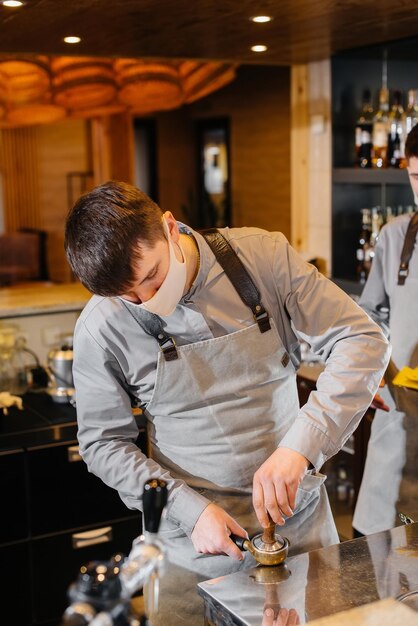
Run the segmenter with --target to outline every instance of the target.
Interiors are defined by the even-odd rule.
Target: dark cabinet
[[[25,454],[23,449],[16,449],[14,450],[0,451],[0,490],[2,501],[2,515],[0,515],[0,544],[11,542],[27,538],[29,535],[29,531],[27,507],[27,494],[25,464]]]
[[[99,478],[88,472],[86,465],[79,454],[77,441],[61,443],[31,448],[27,451],[28,468],[29,507],[32,535],[36,536],[94,524],[138,514],[125,506],[119,497],[117,492],[104,484]]]
[[[30,553],[29,551],[30,541],[26,541],[13,544],[0,546],[0,585],[1,607],[1,623],[8,626],[28,626],[32,625],[31,586],[30,582],[31,570]]]
[[[12,411],[0,422],[0,488],[2,496],[2,514],[0,518],[0,586],[2,601],[1,622],[12,626],[57,625],[67,605],[67,588],[76,578],[80,566],[89,561],[107,559],[116,552],[129,553],[134,538],[141,533],[141,515],[125,506],[117,493],[88,471],[80,456],[76,436],[75,409],[69,405],[55,405],[46,394],[28,394],[23,397],[24,411]],[[144,427],[138,415],[139,434],[137,444],[141,449],[146,450],[146,435]]]
[[[140,534],[140,523],[138,515],[134,518],[118,522],[111,522],[101,527],[67,533],[54,534],[50,537],[35,539],[31,542],[31,556],[33,576],[32,586],[33,624],[42,624],[59,619],[68,605],[67,592],[68,587],[76,579],[80,566],[92,560],[106,560],[119,551],[128,555],[134,538]]]

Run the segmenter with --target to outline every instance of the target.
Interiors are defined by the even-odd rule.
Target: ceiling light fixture
[[[267,46],[263,44],[260,44],[251,46],[252,51],[257,53],[264,52],[267,50]]]
[[[23,2],[19,0],[5,0],[2,2],[3,6],[15,8],[20,7],[23,5]]]
[[[66,36],[68,37],[64,37],[64,42],[70,44],[75,44],[80,42],[81,40],[81,38],[77,36]]]
[[[272,19],[272,17],[270,16],[264,15],[261,15],[253,17],[252,16],[251,20],[256,23],[266,23],[271,21]]]

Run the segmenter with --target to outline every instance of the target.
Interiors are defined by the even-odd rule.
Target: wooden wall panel
[[[40,227],[48,233],[48,263],[51,280],[59,282],[71,280],[71,272],[66,260],[63,246],[65,221],[68,210],[67,189],[67,174],[74,172],[87,172],[91,168],[88,159],[88,122],[81,120],[74,120],[36,127],[39,179]]]
[[[132,116],[127,113],[94,118],[91,123],[91,133],[92,155],[95,186],[110,180],[117,180],[134,183],[134,132]]]
[[[158,202],[163,211],[168,210],[172,211],[176,218],[188,222],[187,212],[191,208],[190,204],[196,202],[197,194],[197,149],[194,143],[193,122],[190,116],[189,107],[184,107],[179,110],[157,115],[157,150]],[[188,207],[184,213],[183,207]]]
[[[163,124],[158,120],[159,179],[160,201],[164,208],[172,210],[177,216],[182,201],[187,195],[187,189],[193,189],[196,198],[196,168],[197,156],[191,123],[198,119],[221,117],[230,117],[230,156],[232,191],[232,222],[234,226],[255,226],[272,230],[279,230],[290,238],[290,72],[289,68],[245,66],[238,69],[237,79],[233,83],[203,99],[183,109],[165,114]]]
[[[2,131],[1,150],[1,165],[3,173],[4,207],[4,223],[6,232],[10,232],[25,228],[40,228],[41,221],[40,216],[39,187],[36,132],[32,127],[13,129],[6,129]]]

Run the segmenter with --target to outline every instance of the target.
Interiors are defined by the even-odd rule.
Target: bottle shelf
[[[369,168],[365,169],[357,168],[333,168],[333,183],[358,184],[368,184],[372,185],[387,184],[393,184],[408,185],[409,183],[408,175],[406,169],[375,169]]]

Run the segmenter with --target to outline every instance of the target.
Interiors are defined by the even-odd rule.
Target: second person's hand
[[[258,519],[262,527],[267,527],[269,523],[267,512],[275,523],[283,525],[285,521],[284,516],[288,517],[292,516],[295,505],[297,490],[304,476],[309,465],[309,461],[301,454],[291,449],[282,447],[276,450],[260,467],[254,475],[253,484],[253,505]]]

